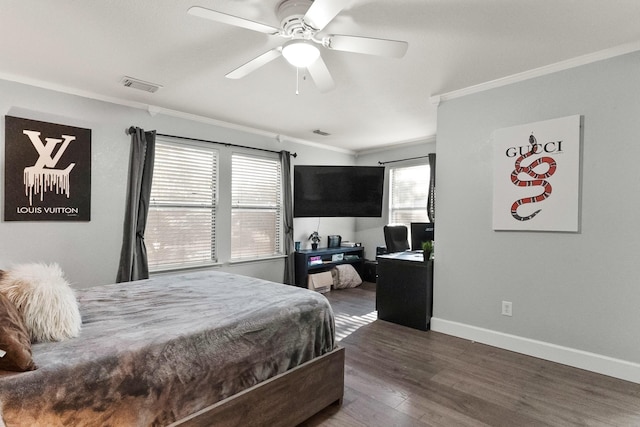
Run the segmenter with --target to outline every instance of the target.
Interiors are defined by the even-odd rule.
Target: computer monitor
[[[430,222],[413,222],[410,224],[411,242],[411,249],[415,251],[416,250],[422,250],[422,243],[429,240],[434,241],[434,223]]]

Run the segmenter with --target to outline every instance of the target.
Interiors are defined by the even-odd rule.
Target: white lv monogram
[[[39,158],[33,167],[41,169],[45,167],[54,168],[59,160],[66,150],[70,142],[75,141],[76,136],[62,135],[63,139],[49,138],[45,138],[47,144],[43,144],[40,138],[41,133],[36,131],[24,130],[23,134],[27,135],[40,156]],[[62,142],[62,145],[56,154],[54,158],[50,157],[56,146]]]
[[[63,139],[51,138],[45,138],[46,144],[40,138],[41,133],[36,131],[27,130],[23,130],[23,134],[27,135],[29,139],[40,156],[34,165],[24,169],[24,181],[26,193],[28,194],[30,205],[32,205],[32,198],[33,194],[40,194],[40,199],[42,202],[44,193],[48,190],[55,188],[56,193],[64,192],[68,199],[70,196],[70,189],[69,174],[75,165],[75,163],[71,163],[64,170],[58,169],[54,169],[71,142],[75,140],[76,136],[62,135]],[[52,155],[55,149],[58,144],[62,144],[54,156]]]

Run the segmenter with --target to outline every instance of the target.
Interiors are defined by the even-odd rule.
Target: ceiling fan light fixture
[[[302,39],[294,39],[285,43],[282,49],[282,54],[289,63],[298,68],[306,68],[315,62],[320,57],[320,52],[317,46],[309,41]]]

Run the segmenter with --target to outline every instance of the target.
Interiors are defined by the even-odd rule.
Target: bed
[[[323,295],[304,289],[217,271],[199,272],[155,276],[148,280],[95,287],[76,291],[83,323],[80,337],[58,342],[32,344],[32,351],[37,370],[18,373],[0,371],[0,400],[2,419],[7,426],[205,426],[296,425],[328,405],[341,402],[344,386],[344,349],[336,347],[333,312]]]

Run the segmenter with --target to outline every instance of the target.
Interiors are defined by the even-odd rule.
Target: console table
[[[422,252],[413,252],[407,251],[377,256],[378,265],[377,270],[376,305],[379,319],[388,321],[421,330],[429,330],[432,311],[433,287],[433,261],[424,262]]]
[[[295,252],[295,282],[296,286],[307,288],[308,275],[323,271],[327,271],[339,264],[352,264],[359,274],[362,274],[362,266],[364,262],[364,247],[358,247],[325,248],[314,250],[301,250]],[[313,257],[320,257],[321,263],[309,265]],[[332,261],[333,255],[343,254],[343,259],[339,261]]]

